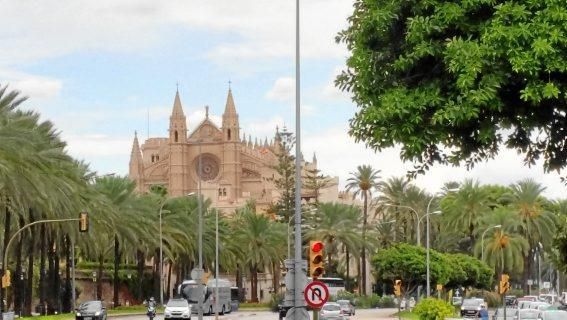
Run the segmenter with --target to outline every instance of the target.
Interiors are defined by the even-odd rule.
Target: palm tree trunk
[[[120,282],[119,277],[119,273],[120,261],[121,257],[120,244],[118,238],[118,237],[115,233],[114,242],[114,268],[113,291],[113,306],[118,308],[119,304],[119,286]]]
[[[345,287],[346,291],[350,292],[350,288],[349,284],[350,280],[350,253],[348,247],[346,249],[346,282]]]
[[[23,312],[24,316],[31,316],[33,291],[34,261],[35,237],[35,231],[37,230],[33,225],[29,232],[30,236],[30,240],[28,244],[28,264],[27,271],[28,269],[27,282],[25,292],[25,304]],[[29,221],[30,223],[35,221],[32,209],[30,207],[29,212]]]
[[[97,280],[96,297],[97,301],[98,299],[102,300],[103,299],[102,295],[103,277],[104,261],[104,257],[102,253],[99,256],[99,264],[97,273]]]
[[[258,282],[257,277],[257,269],[254,265],[250,270],[251,276],[250,278],[251,282],[251,301],[252,303],[256,303],[259,301],[258,298],[257,286]]]
[[[172,273],[173,265],[170,260],[170,262],[168,265],[168,273],[166,293],[166,298],[169,300],[171,297],[171,285]]]
[[[137,286],[138,284],[137,293],[137,297],[136,297],[138,301],[142,301],[143,299],[143,284],[144,272],[145,256],[143,251],[139,250],[137,250],[137,269],[138,281]]]
[[[23,233],[19,238],[16,249],[16,269],[13,278],[14,283],[17,284],[13,288],[14,305],[14,309],[16,314],[21,314],[23,302],[22,300],[23,296],[23,292],[24,281],[22,275],[22,255],[23,237]],[[19,216],[19,225],[21,229],[25,224],[22,216]]]
[[[46,268],[47,252],[47,248],[46,229],[45,224],[41,224],[40,229],[40,269],[39,290],[40,304],[45,307],[46,301]]]
[[[366,272],[366,239],[367,217],[367,211],[368,207],[367,206],[368,198],[367,191],[364,191],[363,195],[364,199],[364,212],[363,223],[362,234],[363,244],[361,252],[361,264],[362,282],[360,286],[361,290],[360,295],[367,295],[366,288],[366,283],[367,277]]]
[[[71,259],[72,259],[71,254],[71,247],[72,243],[68,235],[65,235],[65,287],[63,301],[63,312],[67,313],[71,312],[73,304],[72,299],[72,289],[71,268],[71,264],[72,266]]]
[[[5,216],[4,223],[5,221],[4,234],[4,241],[3,248],[2,252],[5,252],[9,239],[10,232],[11,218],[11,212],[9,208],[9,201],[10,200],[6,201],[5,212]],[[6,309],[4,305],[4,298],[7,294],[7,290],[6,290],[0,286],[0,312],[4,312]],[[6,270],[8,269],[7,266],[2,266],[3,269]]]

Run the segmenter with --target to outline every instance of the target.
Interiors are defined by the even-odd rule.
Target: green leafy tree
[[[355,0],[353,13],[348,20],[349,26],[337,36],[337,41],[345,42],[351,54],[346,63],[347,67],[335,80],[338,87],[352,93],[353,99],[360,108],[351,121],[350,134],[370,147],[379,150],[401,144],[401,159],[420,162],[416,172],[425,172],[433,163],[467,164],[468,168],[476,163],[494,157],[502,144],[525,154],[525,162],[532,165],[537,158],[544,158],[543,166],[545,170],[559,170],[567,165],[565,121],[567,78],[567,10],[564,2],[555,0],[470,1],[418,0]]]
[[[295,158],[292,154],[292,150],[295,143],[295,139],[292,133],[288,132],[285,126],[282,132],[277,132],[275,141],[276,147],[277,164],[273,167],[277,174],[272,180],[280,194],[279,198],[273,209],[278,217],[282,217],[281,221],[287,221],[293,215],[295,207]]]
[[[330,186],[332,182],[331,178],[321,173],[320,169],[308,169],[303,177],[304,182],[303,185],[306,189],[314,193],[315,203],[318,204],[319,202],[319,198],[321,190],[326,188]]]

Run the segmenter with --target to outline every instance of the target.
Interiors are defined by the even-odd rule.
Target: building
[[[251,138],[242,137],[239,119],[231,88],[229,88],[220,128],[209,118],[209,110],[207,106],[205,117],[192,132],[188,132],[187,121],[178,92],[176,92],[169,124],[169,137],[148,138],[140,147],[137,134],[134,139],[129,167],[129,177],[137,183],[137,192],[148,192],[152,186],[160,185],[165,186],[170,196],[180,196],[193,192],[197,193],[201,183],[201,193],[212,201],[212,206],[231,213],[235,208],[243,206],[247,200],[255,200],[258,211],[266,210],[271,204],[277,201],[279,194],[273,183],[277,173],[273,168],[277,163],[277,154],[281,139],[279,130],[275,128],[274,138],[270,140],[266,139],[262,142]],[[339,198],[338,185],[338,178],[333,178],[329,186],[320,191],[320,201],[335,201]],[[317,160],[314,154],[312,162],[303,162],[303,170],[317,169]],[[313,191],[305,190],[302,194],[304,200],[308,201],[313,198]]]

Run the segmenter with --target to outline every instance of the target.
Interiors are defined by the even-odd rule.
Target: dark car
[[[76,310],[76,320],[106,320],[107,316],[106,309],[101,301],[88,301],[79,305],[79,306]]]

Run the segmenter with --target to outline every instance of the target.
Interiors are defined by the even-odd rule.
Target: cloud
[[[96,50],[107,52],[136,52],[142,49],[158,45],[167,38],[171,28],[181,26],[192,32],[221,33],[228,36],[212,46],[208,56],[219,63],[230,63],[242,59],[247,59],[291,57],[294,53],[294,29],[295,9],[292,1],[222,0],[209,1],[195,0],[173,0],[165,2],[150,0],[100,0],[95,2],[87,0],[65,1],[45,0],[41,1],[10,1],[3,4],[0,19],[11,28],[0,29],[0,36],[3,40],[0,65],[33,62],[43,59]],[[302,58],[343,57],[347,49],[334,43],[334,35],[346,26],[346,19],[352,11],[353,0],[312,0],[301,3]],[[23,11],[27,19],[21,19]]]
[[[23,96],[28,96],[34,99],[46,99],[58,96],[63,86],[62,80],[35,75],[3,69],[0,69],[0,78],[4,79],[3,81],[3,85],[8,84],[11,89],[20,91]]]
[[[364,145],[355,143],[353,139],[348,136],[346,127],[335,127],[310,135],[302,137],[303,143],[302,148],[305,155],[316,152],[320,169],[326,174],[334,176],[339,176],[341,189],[347,180],[358,165],[368,164],[375,168],[381,170],[381,176],[384,180],[393,176],[402,176],[413,167],[411,163],[403,163],[399,158],[400,147],[389,149],[377,153],[364,147]],[[495,159],[479,164],[470,171],[462,168],[437,165],[432,168],[424,175],[418,177],[414,182],[419,186],[431,192],[441,189],[444,183],[450,181],[461,181],[467,178],[477,179],[483,184],[499,184],[508,185],[526,178],[532,178],[547,188],[544,194],[549,197],[554,198],[564,197],[565,187],[560,181],[558,174],[543,174],[541,163],[531,168],[525,167],[519,156],[512,150],[503,149]]]
[[[67,148],[70,154],[75,157],[81,159],[90,159],[94,157],[106,156],[129,155],[131,151],[132,143],[132,137],[118,137],[99,134],[69,135],[63,134],[63,138],[68,144]]]
[[[265,95],[267,99],[277,101],[291,101],[295,96],[295,78],[291,77],[279,77],[275,82],[272,88]]]
[[[269,140],[274,137],[276,131],[276,127],[279,127],[280,131],[284,127],[285,123],[284,119],[280,116],[275,116],[269,119],[254,119],[242,121],[241,126],[242,127],[241,132],[242,134],[246,134],[246,138],[248,139],[248,135],[251,135],[253,139],[257,137],[263,141],[266,136]]]

